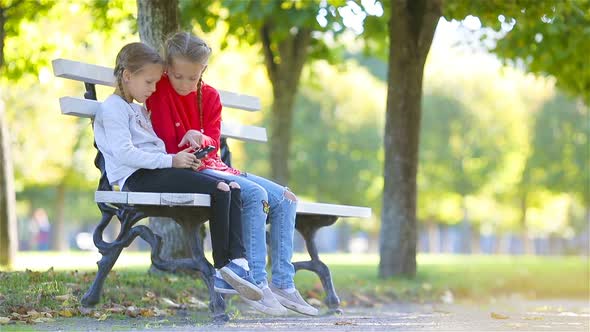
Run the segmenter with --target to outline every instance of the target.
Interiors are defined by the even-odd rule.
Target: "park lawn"
[[[343,307],[354,305],[377,305],[393,301],[437,302],[442,301],[487,301],[491,298],[516,295],[528,298],[588,298],[590,285],[588,259],[584,257],[535,257],[418,255],[418,273],[415,279],[395,278],[384,280],[377,278],[379,256],[372,254],[361,255],[347,254],[323,254],[322,259],[330,267],[337,292],[341,299]],[[38,312],[50,312],[51,316],[92,315],[97,318],[105,315],[122,316],[121,308],[134,307],[139,311],[127,315],[140,314],[153,315],[155,308],[170,312],[174,304],[203,313],[207,312],[208,294],[203,283],[190,276],[153,276],[145,273],[149,265],[149,254],[145,252],[124,252],[106,281],[102,301],[94,312],[79,312],[79,300],[94,279],[98,255],[90,252],[72,252],[68,253],[19,253],[14,272],[0,272],[0,318],[19,310],[24,313],[33,309]],[[312,272],[301,271],[296,274],[296,285],[306,297],[322,300],[323,294],[319,280]],[[297,254],[293,261],[307,259],[307,255]],[[230,313],[233,309],[233,299],[227,302]]]

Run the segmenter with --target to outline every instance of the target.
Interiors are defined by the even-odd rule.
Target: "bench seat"
[[[100,203],[125,204],[140,205],[171,206],[189,206],[210,207],[210,196],[206,194],[163,193],[128,192],[106,191],[97,191],[95,194],[95,202]],[[299,201],[297,204],[297,214],[326,215],[341,217],[366,218],[370,217],[371,213],[371,208],[342,205]]]
[[[82,305],[91,306],[99,302],[104,282],[120,254],[138,236],[150,244],[152,265],[157,270],[170,272],[187,271],[198,272],[209,292],[210,301],[209,305],[214,321],[226,321],[230,318],[225,312],[225,303],[222,297],[214,291],[213,283],[215,270],[204,256],[201,229],[201,225],[209,219],[211,198],[208,194],[120,192],[110,185],[106,176],[104,157],[98,150],[94,165],[101,171],[101,176],[95,196],[95,200],[102,215],[100,222],[94,231],[93,240],[102,257],[98,263],[98,271],[94,281],[81,300]],[[314,238],[318,229],[334,224],[340,217],[351,218],[371,218],[371,209],[365,207],[298,201],[295,228],[303,237],[311,260],[307,261],[292,262],[296,271],[304,269],[315,272],[319,277],[326,295],[324,301],[331,312],[340,313],[340,302],[333,285],[330,270],[320,259]],[[64,97],[59,99],[62,114],[93,119],[101,103],[97,98],[95,84],[115,87],[115,79],[112,68],[64,59],[54,59],[52,63],[55,76],[83,82],[86,90],[84,98]],[[184,230],[191,252],[189,257],[163,260],[160,256],[162,244],[170,238],[163,238],[144,225],[135,225],[139,221],[149,216],[171,217]],[[226,144],[226,137],[251,142],[268,142],[266,128],[227,122],[221,123],[221,157],[226,158],[229,166],[229,149]],[[218,90],[223,107],[243,110],[252,112],[261,110],[260,98],[226,91]],[[116,215],[122,227],[119,234],[113,242],[104,242],[103,233]]]

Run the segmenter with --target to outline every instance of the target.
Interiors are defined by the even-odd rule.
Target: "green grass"
[[[371,302],[404,301],[439,301],[442,295],[449,292],[458,300],[485,301],[490,298],[516,294],[529,298],[588,298],[590,285],[589,276],[589,263],[587,257],[534,257],[418,255],[418,273],[415,279],[393,278],[382,280],[377,275],[379,257],[375,255],[325,254],[321,258],[330,267],[335,286],[344,306],[361,304],[369,298]],[[48,309],[58,312],[66,308],[75,308],[79,306],[79,300],[94,279],[98,254],[85,252],[51,253],[22,253],[18,255],[14,272],[0,272],[0,316],[13,311],[20,306],[42,310]],[[144,308],[159,305],[158,299],[165,297],[177,303],[187,303],[187,299],[194,297],[208,303],[208,296],[204,284],[190,276],[153,276],[146,273],[149,263],[149,254],[144,252],[124,252],[106,281],[102,301],[98,308],[104,310],[116,304]],[[296,276],[297,287],[308,297],[322,298],[321,284],[315,274],[307,271],[299,271]],[[72,298],[64,302],[58,301],[54,296],[72,294]],[[308,259],[306,255],[297,254],[293,261]],[[156,297],[146,296],[148,292]],[[200,311],[208,311],[204,307]]]

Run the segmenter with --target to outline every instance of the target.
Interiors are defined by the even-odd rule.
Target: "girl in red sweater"
[[[206,68],[211,49],[203,40],[187,32],[178,32],[167,40],[165,60],[167,64],[166,71],[157,85],[156,90],[146,102],[152,113],[152,122],[156,133],[165,143],[167,153],[174,153],[189,146],[195,148],[211,145],[216,148],[202,159],[201,172],[237,182],[241,186],[243,205],[243,238],[248,259],[254,280],[263,291],[263,297],[261,301],[244,300],[253,307],[267,314],[280,315],[286,313],[285,307],[300,313],[317,316],[318,310],[306,303],[295,287],[293,279],[295,270],[291,262],[293,251],[293,239],[296,211],[297,198],[289,189],[264,178],[232,168],[223,163],[218,153],[220,143],[222,106],[218,92],[212,87],[203,82],[202,75]],[[272,266],[272,282],[268,284],[266,269],[266,223],[268,217],[270,223]],[[215,287],[218,292],[229,294],[236,294],[231,286],[226,284],[225,287]]]

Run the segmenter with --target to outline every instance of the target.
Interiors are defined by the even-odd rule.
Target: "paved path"
[[[467,304],[414,304],[400,303],[371,308],[357,307],[345,308],[343,315],[331,316],[309,317],[294,314],[284,317],[264,316],[241,306],[238,314],[228,324],[217,326],[205,323],[206,313],[198,314],[185,312],[171,317],[152,319],[127,319],[123,320],[111,318],[101,322],[90,318],[63,319],[51,323],[35,325],[33,329],[55,331],[61,330],[92,331],[119,330],[179,331],[327,331],[516,331],[590,331],[590,305],[588,301],[574,300],[526,301],[518,299],[505,299],[492,304],[483,305]]]

